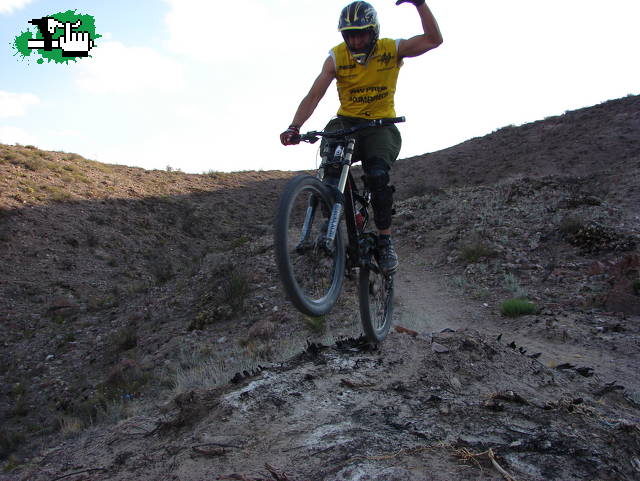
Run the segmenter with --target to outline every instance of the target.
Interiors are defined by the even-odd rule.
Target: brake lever
[[[319,140],[319,137],[314,134],[315,133],[310,132],[299,136],[299,141],[308,143],[313,144]]]

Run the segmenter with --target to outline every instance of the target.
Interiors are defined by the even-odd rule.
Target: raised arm
[[[423,54],[428,51],[437,47],[442,44],[443,40],[436,20],[424,0],[405,0],[397,2],[397,4],[406,2],[415,4],[421,20],[423,30],[423,34],[412,37],[412,38],[400,41],[398,47],[398,53],[399,61],[406,57],[415,57]]]

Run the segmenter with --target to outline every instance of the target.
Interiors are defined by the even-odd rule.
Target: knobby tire
[[[393,276],[386,276],[374,270],[369,266],[364,266],[360,268],[359,279],[359,293],[360,315],[363,329],[366,337],[370,343],[377,344],[383,341],[388,333],[392,322],[394,295]]]
[[[301,175],[288,182],[280,197],[275,220],[274,247],[277,266],[284,291],[295,307],[304,314],[315,317],[325,315],[333,308],[339,297],[343,286],[346,255],[344,241],[341,229],[337,230],[332,253],[319,247],[334,203],[332,192],[318,178],[308,175]],[[315,196],[318,200],[308,242],[301,244],[308,247],[298,250],[299,238],[304,221],[302,211],[310,196]]]

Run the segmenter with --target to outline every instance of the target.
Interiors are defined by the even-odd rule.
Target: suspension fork
[[[310,233],[311,226],[313,222],[317,208],[318,204],[318,197],[314,194],[309,197],[307,208],[303,225],[298,245],[297,248],[303,248],[305,244],[308,240]]]
[[[344,206],[344,212],[348,238],[349,242],[348,247],[348,252],[350,261],[352,267],[358,266],[360,263],[358,231],[355,218],[355,210],[354,193],[355,185],[351,174],[345,189],[344,196],[345,205]]]
[[[342,195],[344,193],[346,182],[348,175],[355,143],[355,139],[350,139],[345,147],[338,145],[334,153],[334,160],[340,161],[343,166],[337,188]],[[337,230],[341,218],[343,207],[339,195],[334,204],[329,221],[329,226],[325,241],[325,247],[331,251]],[[309,238],[311,226],[313,222],[318,204],[318,198],[313,194],[309,199],[298,247],[302,248]],[[321,179],[324,174],[320,174]]]
[[[336,234],[344,208],[343,203],[345,190],[349,176],[350,167],[355,144],[355,139],[348,139],[346,147],[338,146],[335,151],[334,160],[339,156],[343,156],[342,161],[342,168],[340,177],[338,182],[337,189],[340,194],[334,203],[329,223],[326,241],[326,246],[329,248],[333,246]]]

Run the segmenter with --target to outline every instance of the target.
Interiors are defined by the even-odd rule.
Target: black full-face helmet
[[[378,40],[380,27],[376,11],[372,5],[364,1],[355,1],[343,8],[340,15],[338,29],[342,34],[346,44],[353,58],[360,64],[365,64],[373,51],[377,40]],[[348,37],[350,31],[371,31],[371,40],[365,48],[355,50],[350,44]]]

